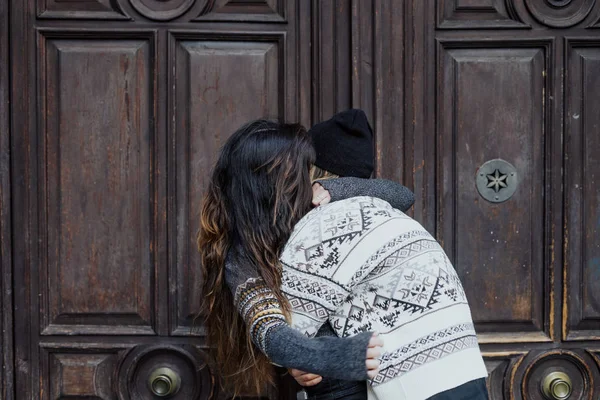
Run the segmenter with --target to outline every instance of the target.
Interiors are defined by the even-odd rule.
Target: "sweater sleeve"
[[[234,304],[242,317],[255,344],[273,363],[288,368],[294,368],[332,378],[348,380],[363,380],[368,379],[366,372],[366,352],[371,333],[367,332],[348,338],[328,337],[310,338],[291,328],[285,318],[281,305],[272,291],[266,286],[261,278],[256,278],[251,270],[240,268],[239,263],[228,260],[226,268],[228,285],[234,296]]]
[[[411,208],[415,201],[413,192],[401,184],[385,179],[366,179],[351,177],[343,177],[345,178],[328,179],[316,181],[329,191],[331,197],[331,201],[336,201],[359,196],[367,196],[381,199],[389,203],[392,207],[401,211],[405,212]]]

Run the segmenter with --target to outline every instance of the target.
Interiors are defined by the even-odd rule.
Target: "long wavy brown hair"
[[[301,125],[259,120],[245,125],[232,135],[221,150],[202,204],[200,229],[198,237],[198,248],[201,255],[203,278],[202,286],[203,300],[202,313],[208,333],[209,346],[214,347],[217,366],[226,386],[236,395],[240,393],[258,394],[273,382],[272,366],[259,349],[255,348],[243,319],[235,309],[233,297],[225,282],[225,262],[228,252],[234,248],[237,258],[254,266],[264,281],[272,290],[288,314],[290,306],[281,291],[281,275],[280,254],[293,229],[296,222],[310,210],[312,193],[309,170],[315,156],[310,137]]]

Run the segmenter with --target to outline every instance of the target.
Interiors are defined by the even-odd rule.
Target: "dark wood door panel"
[[[287,8],[293,5],[293,2],[282,0],[223,0],[219,1],[207,1],[202,9],[201,13],[193,21],[206,21],[253,22],[285,22],[287,15]]]
[[[508,352],[483,353],[484,358],[488,372],[487,385],[489,394],[491,399],[512,399],[510,391],[516,382],[515,372],[518,367],[522,364],[524,359],[528,352],[526,351],[506,351]]]
[[[23,233],[16,239],[19,251],[16,302],[23,319],[18,323],[17,362],[21,367],[16,380],[19,394],[28,399],[70,398],[127,399],[149,398],[149,377],[158,367],[170,367],[186,379],[176,397],[188,400],[229,397],[218,391],[209,353],[200,348],[186,349],[190,339],[177,341],[167,336],[188,335],[201,297],[195,236],[198,228],[200,200],[215,156],[227,136],[247,120],[261,117],[308,121],[310,75],[299,73],[298,53],[309,54],[309,41],[299,43],[296,18],[299,9],[308,17],[308,4],[300,6],[294,1],[207,1],[99,0],[85,1],[32,0],[12,5],[17,37],[22,38],[25,51],[14,60],[13,72],[24,79],[13,86],[17,94],[12,114],[23,116],[13,133],[15,161],[14,177],[19,204],[13,209]],[[194,341],[204,346],[202,336]],[[275,398],[276,389],[266,395]]]
[[[492,399],[545,399],[543,383],[558,382],[557,388],[572,390],[569,399],[596,399],[600,391],[599,358],[595,350],[600,336],[600,291],[596,259],[599,254],[600,204],[596,179],[600,167],[598,131],[600,110],[598,97],[600,58],[598,32],[589,28],[598,22],[600,2],[587,0],[558,2],[542,0],[511,1],[455,0],[428,3],[437,10],[436,27],[429,34],[438,40],[436,74],[430,78],[436,91],[437,169],[435,181],[437,193],[437,232],[454,261],[469,297],[489,372],[488,385]],[[519,183],[515,194],[504,203],[487,202],[478,192],[475,175],[483,162],[496,158],[506,159],[517,168]],[[523,21],[519,27],[513,21]]]
[[[597,0],[558,1],[554,0],[526,0],[519,2],[512,0],[516,4],[520,3],[520,7],[523,8],[523,14],[528,13],[528,17],[534,22],[543,26],[547,27],[564,29],[575,26],[585,21],[592,11]]]
[[[116,399],[115,387],[115,372],[118,360],[118,353],[111,351],[75,351],[71,349],[56,350],[52,349],[42,351],[42,380],[42,393],[49,393],[49,398],[53,400],[75,398],[85,398],[101,400],[111,400]]]
[[[128,20],[130,18],[122,9],[117,1],[113,0],[72,0],[66,1],[62,0],[37,0],[37,17],[43,19],[88,19],[111,20]]]
[[[567,40],[567,51],[565,137],[567,154],[565,176],[565,186],[567,219],[565,237],[566,258],[564,267],[565,281],[565,313],[563,317],[563,338],[569,340],[600,340],[600,147],[600,37],[590,40]]]
[[[65,37],[42,33],[40,37],[40,90],[39,115],[42,122],[38,137],[38,186],[35,190],[45,207],[40,210],[41,257],[38,265],[32,265],[32,276],[38,276],[42,315],[41,334],[155,334],[155,297],[153,280],[157,258],[155,210],[161,206],[153,173],[156,148],[153,139],[154,54],[152,38],[124,39],[103,38],[100,32],[92,38],[78,38],[76,34]]]
[[[188,19],[199,22],[221,21],[232,22],[285,22],[287,6],[288,2],[281,0],[265,0],[261,1],[251,0],[224,0],[219,1],[207,0],[174,0],[167,4],[163,1],[158,0],[37,0],[37,15],[39,19],[76,20],[115,20],[148,19],[158,21],[169,21],[189,14]],[[127,9],[133,10],[130,14]]]
[[[437,5],[437,29],[458,29],[462,30],[475,29],[487,29],[489,33],[507,29],[547,28],[545,27],[564,29],[579,25],[587,27],[597,23],[594,7],[599,5],[596,0],[578,0],[574,1],[548,0],[438,0]]]
[[[186,343],[174,343],[144,344],[133,341],[101,340],[95,338],[82,342],[76,339],[69,342],[46,341],[40,344],[40,398],[58,399],[141,400],[161,397],[152,394],[152,386],[159,387],[164,375],[175,379],[172,383],[178,387],[170,398],[177,400],[197,400],[227,398],[226,394],[220,392],[210,365],[210,358],[204,348]]]
[[[177,301],[172,320],[177,322],[172,334],[189,334],[191,325],[200,305],[201,295],[198,289],[201,284],[200,261],[195,242],[199,224],[201,200],[208,182],[210,171],[222,144],[233,131],[249,120],[263,117],[274,118],[281,116],[284,109],[284,81],[293,78],[286,69],[282,58],[284,42],[282,35],[232,35],[224,40],[218,40],[214,37],[201,35],[182,36],[175,34],[171,42],[174,54],[171,78],[174,84],[172,111],[175,131],[173,135],[176,151],[174,158],[177,166],[173,177],[176,202],[176,218],[177,256],[173,278],[177,286]]]
[[[514,7],[513,1],[495,0],[439,0],[437,3],[437,27],[440,29],[506,29],[524,28],[529,26],[522,22]]]
[[[440,209],[438,220],[438,232],[445,247],[450,253],[471,302],[471,307],[482,342],[499,340],[532,341],[549,340],[544,317],[546,266],[544,198],[543,191],[545,154],[543,136],[547,130],[544,103],[545,99],[548,44],[524,45],[504,42],[500,43],[444,42],[439,45],[439,128],[437,137],[440,145],[438,178]],[[519,179],[517,189],[513,196],[503,203],[488,202],[479,194],[476,185],[476,172],[486,161],[499,158],[506,160],[516,168]],[[509,184],[516,184],[515,179],[508,177]]]
[[[133,9],[142,16],[151,20],[163,22],[169,21],[180,17],[186,14],[194,4],[195,0],[175,0],[169,1],[169,4],[165,4],[165,2],[160,0],[128,0]]]

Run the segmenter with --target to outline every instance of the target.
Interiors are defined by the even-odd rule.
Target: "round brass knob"
[[[181,378],[176,372],[171,369],[166,367],[162,367],[154,370],[149,378],[149,383],[150,389],[155,396],[162,397],[168,397],[177,393],[181,385]]]
[[[545,397],[550,400],[561,400],[568,399],[572,392],[572,385],[570,377],[566,374],[562,372],[555,371],[549,374],[543,379],[542,386],[542,391]]]

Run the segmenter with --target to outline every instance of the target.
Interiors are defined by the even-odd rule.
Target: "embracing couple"
[[[373,171],[373,134],[364,112],[349,109],[307,131],[299,125],[262,120],[249,123],[234,133],[223,146],[203,202],[198,245],[202,262],[203,314],[219,372],[236,394],[262,391],[271,382],[273,364],[289,368],[310,399],[487,400],[486,369],[479,349],[468,303],[458,276],[441,246],[420,224],[403,213],[413,205],[413,194],[404,186],[387,180],[369,179]]]

